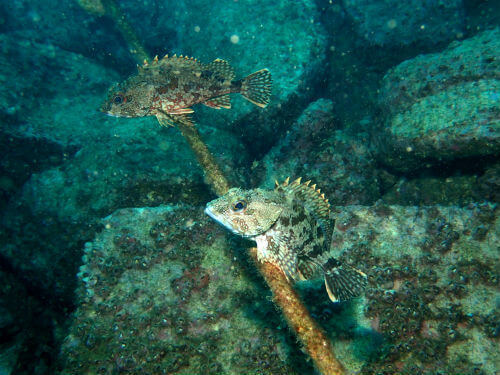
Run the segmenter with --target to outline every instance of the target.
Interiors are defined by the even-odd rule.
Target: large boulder
[[[351,262],[369,275],[371,286],[367,291],[362,314],[368,318],[371,329],[381,334],[384,342],[379,348],[378,354],[368,363],[363,364],[360,374],[389,373],[436,374],[440,373],[459,374],[481,373],[493,375],[500,357],[496,349],[498,337],[498,287],[499,273],[498,242],[500,234],[500,223],[497,206],[485,204],[472,204],[465,208],[450,206],[406,207],[379,204],[371,207],[334,207],[336,222],[332,244],[347,262]]]
[[[325,99],[319,99],[308,106],[282,139],[269,152],[259,164],[257,170],[264,170],[262,186],[269,188],[273,187],[275,180],[281,181],[288,177],[295,178],[302,177],[307,180],[311,180],[324,192],[326,197],[334,204],[370,204],[380,198],[378,174],[378,170],[367,144],[366,134],[351,135],[347,131],[338,129],[339,124],[332,112],[333,103]]]
[[[121,209],[103,220],[104,230],[85,246],[85,253],[79,275],[79,305],[62,349],[62,374],[114,373],[123,372],[134,374],[247,374],[259,369],[261,374],[298,374],[311,373],[310,366],[303,363],[303,357],[294,349],[295,359],[290,356],[289,331],[279,329],[280,322],[271,303],[265,297],[267,293],[240,249],[232,248],[221,227],[204,215],[202,209],[188,206],[164,206],[155,208]]]
[[[440,1],[430,0],[409,0],[405,1],[391,0],[380,1],[366,0],[343,0],[345,12],[353,19],[356,33],[371,44],[388,47],[398,47],[406,45],[426,45],[452,41],[464,34],[465,14],[463,0]]]
[[[381,91],[380,102],[387,114],[384,131],[378,141],[384,163],[398,170],[406,172],[423,167],[464,158],[494,157],[500,150],[500,102],[498,93],[500,89],[500,28],[482,33],[466,41],[452,43],[449,48],[440,53],[420,56],[405,62],[390,70],[384,78]]]
[[[87,0],[67,1],[63,0],[49,1],[42,0],[34,2],[27,0],[20,0],[13,2],[1,2],[0,7],[0,32],[14,39],[28,40],[38,43],[45,44],[83,55],[88,58],[96,59],[106,65],[111,66],[122,72],[127,71],[127,65],[135,63],[128,47],[121,36],[117,33],[114,24],[104,16],[103,10],[98,7],[99,0]],[[39,52],[28,47],[27,52],[34,52],[35,57]],[[36,65],[41,66],[41,62]]]
[[[40,43],[27,39],[21,39],[8,34],[0,34],[0,40],[2,51],[0,55],[0,117],[4,120],[6,128],[19,135],[25,133],[27,137],[43,137],[68,145],[79,146],[90,143],[104,134],[113,133],[112,125],[103,114],[97,113],[104,92],[118,77],[117,73],[79,54],[67,51],[52,44]]]
[[[153,121],[130,120],[136,128],[134,133],[113,137],[103,137],[81,148],[75,155],[60,166],[33,174],[24,185],[16,198],[11,201],[2,220],[5,238],[0,247],[0,254],[7,258],[18,271],[26,274],[26,278],[33,283],[42,282],[48,294],[71,299],[74,274],[80,258],[79,254],[82,243],[92,237],[97,220],[121,207],[157,206],[166,202],[183,202],[202,205],[214,197],[204,181],[204,175],[188,145],[177,130],[161,128]],[[219,129],[211,129],[210,134],[204,134],[210,141],[209,147],[213,150],[223,172],[232,177],[235,184],[241,185],[245,175],[238,173],[238,163],[245,163],[246,152],[232,135]]]

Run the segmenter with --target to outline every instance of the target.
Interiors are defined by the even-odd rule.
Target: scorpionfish
[[[138,67],[138,73],[110,89],[106,100],[101,107],[101,111],[113,116],[122,117],[135,117],[156,116],[162,126],[172,126],[176,123],[181,122],[192,125],[193,123],[189,115],[193,112],[191,106],[201,103],[209,107],[217,109],[231,107],[229,93],[239,93],[245,98],[259,107],[266,107],[269,102],[272,82],[271,75],[268,69],[262,69],[242,79],[236,80],[234,70],[226,60],[217,59],[208,64],[204,64],[195,59],[176,55],[170,57],[166,55],[162,60],[157,57],[150,63],[145,60],[143,65]]]
[[[226,194],[208,203],[205,210],[206,214],[236,234],[256,241],[258,261],[267,261],[280,268],[290,282],[313,278],[323,274],[328,297],[334,302],[346,300],[359,295],[367,284],[367,277],[363,272],[339,261],[331,255],[330,248],[334,221],[330,216],[330,205],[316,185],[310,185],[310,181],[302,183],[300,178],[290,183],[288,177],[281,185],[277,182],[274,190],[255,189],[251,190],[244,190],[237,188],[230,189]]]

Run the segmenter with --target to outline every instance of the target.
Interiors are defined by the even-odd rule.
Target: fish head
[[[283,210],[283,203],[280,197],[276,192],[259,189],[245,190],[234,188],[229,190],[226,194],[208,203],[204,212],[221,225],[222,225],[234,233],[244,237],[253,237],[264,233],[269,230],[279,217]]]
[[[153,111],[155,101],[154,88],[144,80],[138,79],[138,76],[134,76],[124,82],[115,85],[110,88],[108,92],[107,98],[101,106],[100,110],[108,115],[118,117],[143,117],[153,115],[152,110]]]

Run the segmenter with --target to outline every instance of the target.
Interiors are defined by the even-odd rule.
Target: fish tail
[[[367,285],[367,275],[357,269],[345,264],[343,264],[332,258],[323,265],[326,289],[330,299],[334,302],[343,301],[359,296]]]
[[[272,80],[271,75],[268,69],[262,69],[248,76],[242,80],[240,92],[243,97],[258,106],[263,108],[267,106],[270,100]]]

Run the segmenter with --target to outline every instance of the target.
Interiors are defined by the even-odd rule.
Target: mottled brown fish
[[[189,114],[193,112],[192,106],[201,103],[216,109],[231,108],[229,93],[239,93],[246,99],[260,107],[265,107],[269,102],[272,82],[270,72],[266,69],[260,70],[242,79],[236,80],[233,68],[225,60],[217,59],[208,64],[204,64],[194,59],[175,55],[171,57],[167,56],[159,60],[157,56],[150,64],[146,60],[143,66],[138,66],[139,72],[117,86],[110,89],[107,100],[102,104],[101,111],[113,116],[124,117],[135,117],[156,116],[162,125],[173,125],[178,122],[192,124]]]
[[[359,295],[367,283],[367,278],[364,273],[335,259],[331,254],[330,247],[334,222],[330,217],[330,205],[316,185],[310,185],[310,180],[302,184],[300,178],[291,183],[287,180],[281,184],[276,183],[276,188],[272,190],[255,189],[251,190],[232,189],[223,196],[208,203],[205,212],[216,221],[238,235],[255,240],[257,244],[257,253],[259,260],[273,263],[281,269],[289,280],[298,280],[309,279],[321,273],[324,277],[327,293],[333,302],[345,300]]]

